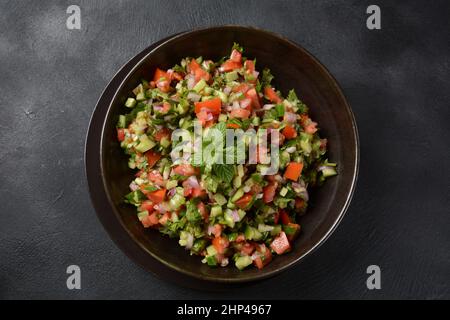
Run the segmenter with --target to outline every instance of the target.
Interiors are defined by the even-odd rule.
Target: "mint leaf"
[[[212,168],[213,172],[218,178],[224,182],[229,183],[232,181],[233,177],[234,177],[235,169],[234,165],[230,164],[214,164]]]

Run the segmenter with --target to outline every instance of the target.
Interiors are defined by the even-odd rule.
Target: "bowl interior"
[[[346,209],[351,197],[357,173],[358,151],[357,133],[352,114],[337,84],[322,65],[308,53],[296,45],[274,34],[251,28],[230,26],[205,29],[183,34],[170,39],[152,51],[136,65],[124,80],[112,101],[104,122],[101,146],[101,172],[107,194],[116,215],[131,236],[143,249],[163,263],[186,274],[206,280],[229,282],[247,281],[270,276],[288,267],[298,261],[325,240],[340,220]],[[257,59],[256,69],[270,68],[275,78],[273,84],[285,94],[293,87],[301,99],[309,106],[311,117],[319,123],[321,137],[327,137],[329,144],[328,159],[338,163],[339,175],[329,180],[320,188],[312,190],[310,206],[306,215],[301,218],[302,232],[290,253],[276,258],[262,270],[251,268],[240,272],[235,267],[223,268],[211,268],[201,263],[201,259],[195,256],[191,256],[174,240],[162,235],[158,231],[144,229],[136,218],[135,209],[123,203],[123,196],[129,192],[128,186],[134,174],[127,166],[127,158],[123,153],[116,139],[115,125],[120,114],[127,111],[123,104],[133,88],[137,85],[142,78],[150,79],[156,67],[169,68],[186,56],[202,56],[206,58],[216,60],[228,54],[234,42],[241,44],[245,49],[245,56]]]

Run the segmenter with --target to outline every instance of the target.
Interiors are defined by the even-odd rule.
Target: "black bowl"
[[[223,26],[196,30],[176,35],[153,46],[130,61],[114,79],[115,85],[110,84],[99,101],[90,124],[86,148],[86,169],[91,195],[99,217],[112,238],[130,257],[148,270],[167,278],[180,279],[186,275],[202,280],[229,284],[245,282],[266,278],[279,273],[297,263],[326,240],[341,220],[350,203],[357,177],[359,156],[358,134],[352,112],[336,81],[321,63],[300,46],[276,34],[253,28],[238,26]],[[117,142],[115,126],[120,114],[126,112],[123,103],[142,78],[150,79],[156,67],[169,68],[186,56],[200,56],[215,60],[227,55],[234,41],[245,47],[245,55],[251,58],[257,58],[257,69],[270,68],[275,77],[274,85],[284,93],[293,88],[310,108],[311,117],[319,123],[321,135],[329,140],[329,160],[338,163],[339,174],[311,193],[311,204],[306,215],[301,220],[302,232],[290,253],[277,257],[262,270],[251,268],[241,271],[233,267],[223,268],[211,268],[201,263],[201,258],[189,254],[173,240],[154,230],[144,229],[136,218],[135,209],[123,203],[123,197],[128,191],[129,182],[133,179],[133,173],[127,166],[127,159]]]

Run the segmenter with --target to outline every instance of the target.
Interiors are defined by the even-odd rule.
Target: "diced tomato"
[[[168,80],[161,80],[157,82],[156,81],[156,85],[159,90],[165,93],[169,92],[170,90],[170,81]]]
[[[194,188],[193,190],[192,188],[191,196],[194,198],[204,198],[202,197],[206,196],[206,190],[199,188]]]
[[[167,76],[170,80],[170,81],[174,80],[179,81],[183,80],[183,76],[180,74],[176,72],[171,69],[170,68],[167,72]]]
[[[204,109],[197,113],[196,114],[197,118],[202,126],[205,127],[207,127],[208,122],[212,121],[210,119],[209,121],[211,115],[212,114]],[[213,118],[214,120],[214,115]]]
[[[124,129],[120,128],[118,128],[117,131],[117,135],[118,141],[124,141],[125,137],[125,133]]]
[[[237,85],[232,88],[232,91],[236,93],[237,92],[241,92],[245,94],[250,88],[250,86],[249,85],[245,83],[240,83],[242,84]]]
[[[187,197],[191,195],[192,193],[192,191],[193,189],[189,187],[184,187],[183,193],[184,197]]]
[[[244,242],[245,241],[245,237],[244,234],[239,234],[236,238],[235,242],[238,243]]]
[[[204,109],[210,112],[214,115],[219,115],[221,112],[221,107],[222,103],[221,98],[217,97],[212,99],[200,102],[195,102],[195,113],[199,113]]]
[[[140,208],[141,211],[145,211],[145,210],[149,212],[154,211],[153,207],[154,205],[150,200],[146,200],[141,203]]]
[[[251,193],[247,193],[235,202],[236,206],[240,208],[241,209],[245,209],[251,202],[253,198],[253,196]]]
[[[205,221],[208,221],[209,215],[208,209],[207,208],[203,202],[199,202],[197,205],[197,207],[202,217]]]
[[[158,153],[151,150],[150,150],[146,152],[145,155],[147,159],[148,167],[151,168],[160,160],[161,156],[162,155]]]
[[[147,196],[154,204],[158,204],[164,201],[164,200],[166,193],[166,189],[162,189],[151,192],[148,193]]]
[[[163,102],[163,105],[161,110],[160,113],[165,114],[169,112],[171,107],[170,103],[166,102]]]
[[[198,173],[198,169],[194,168],[192,165],[188,164],[182,164],[175,167],[174,168],[174,173],[180,175],[188,177],[194,175],[195,175]]]
[[[301,124],[304,129],[306,133],[313,134],[318,130],[317,127],[317,123],[312,121],[308,116],[303,114],[303,115],[300,116],[300,120]]]
[[[164,138],[166,138],[170,140],[171,134],[171,130],[169,128],[163,127],[163,128],[157,131],[154,135],[154,139],[159,142]]]
[[[272,242],[270,246],[276,253],[280,255],[291,249],[291,247],[287,237],[284,231],[282,231]]]
[[[266,265],[272,260],[272,255],[270,249],[265,246],[265,244],[260,244],[262,245],[257,245],[256,250],[258,252],[258,256],[254,261],[254,263],[258,269],[261,269]]]
[[[241,62],[242,56],[241,52],[239,50],[233,49],[230,56],[230,60],[232,60],[234,62]]]
[[[255,70],[255,65],[253,60],[246,60],[244,64],[244,69],[250,74],[252,74]]]
[[[288,213],[284,210],[280,210],[280,217],[282,224],[286,224],[286,225],[292,222],[290,217]]]
[[[245,109],[238,108],[240,109],[234,109],[230,112],[230,116],[231,118],[235,118],[248,119],[251,113],[249,110]]]
[[[287,126],[283,129],[282,134],[286,137],[284,138],[291,139],[297,137],[297,133],[294,127],[289,125],[285,125]]]
[[[165,184],[164,180],[162,176],[157,170],[153,170],[147,174],[149,181],[150,181],[159,186],[161,186]]]
[[[261,107],[261,106],[258,94],[255,89],[256,88],[252,88],[248,90],[245,95],[246,95],[246,97],[250,98],[252,102],[252,107],[256,109],[260,109]]]
[[[159,220],[156,212],[152,212],[154,213],[151,213],[147,216],[143,218],[141,222],[145,228],[147,228],[158,224],[159,222]]]
[[[277,210],[274,214],[274,219],[273,217],[274,223],[274,224],[278,224],[280,216],[279,210],[278,212]]]
[[[222,225],[218,224],[215,224],[213,227],[212,234],[216,237],[220,237],[221,235],[222,229]]]
[[[305,204],[305,201],[301,198],[296,198],[295,201],[295,208],[300,211],[304,210],[306,202]]]
[[[305,128],[305,132],[310,134],[314,134],[318,130],[316,126],[317,126],[317,123],[316,122],[312,122],[307,126]]]
[[[153,79],[153,80],[156,84],[161,78],[165,78],[165,80],[170,81],[170,76],[164,71],[158,68],[155,71]]]
[[[240,69],[242,66],[241,62],[236,62],[232,60],[226,60],[221,66],[221,70],[224,72],[229,72],[238,69]]]
[[[158,220],[159,224],[164,225],[165,225],[170,218],[171,214],[169,212],[165,212],[167,213],[164,213],[162,217]]]
[[[240,128],[240,125],[235,123],[227,123],[227,128],[237,129]]]
[[[290,162],[286,169],[285,174],[284,172],[284,177],[293,181],[297,181],[301,174],[303,167],[303,163],[297,162]]]
[[[227,238],[225,237],[216,237],[212,239],[212,244],[216,250],[219,254],[223,254],[228,246],[229,246],[229,242]]]
[[[191,59],[190,63],[189,64],[189,69],[192,75],[193,74],[195,78],[196,83],[202,79],[206,80],[204,81],[209,81],[210,79],[210,74],[200,66],[196,60],[197,59]]]
[[[241,246],[240,252],[244,255],[251,255],[255,249],[255,247],[252,243],[246,242]]]
[[[273,201],[278,184],[275,182],[269,184],[263,188],[263,199],[264,203],[269,203]]]
[[[272,87],[268,86],[267,85],[264,89],[264,94],[266,98],[270,101],[274,103],[278,103],[282,102],[281,98],[280,98]]]

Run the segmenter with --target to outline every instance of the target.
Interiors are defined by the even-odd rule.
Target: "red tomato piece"
[[[293,181],[297,181],[301,174],[303,167],[303,163],[297,162],[290,162],[286,169],[285,174],[284,172],[284,177]]]
[[[274,103],[278,103],[282,102],[281,98],[280,98],[272,87],[268,86],[267,85],[264,89],[264,94],[266,98],[270,101]]]
[[[285,232],[282,231],[272,242],[270,246],[276,253],[280,255],[291,249],[291,247]]]
[[[263,188],[263,199],[264,203],[269,203],[273,201],[278,184],[275,182],[269,184]]]
[[[117,133],[118,141],[124,141],[125,137],[125,133],[124,129],[120,128],[118,130],[117,128]]]
[[[253,198],[253,196],[251,193],[247,193],[235,202],[236,206],[240,208],[240,209],[244,209],[249,205]]]
[[[297,137],[297,133],[294,127],[289,125],[285,125],[287,126],[283,129],[282,134],[283,134],[285,138],[290,139]]]

